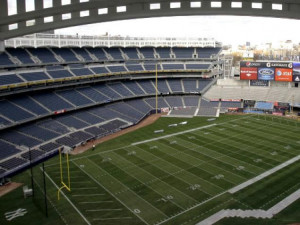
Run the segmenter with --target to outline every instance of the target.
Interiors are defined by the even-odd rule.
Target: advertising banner
[[[293,82],[300,82],[300,75],[296,75],[296,77],[294,74],[293,78]]]
[[[275,79],[275,70],[274,68],[270,68],[265,67],[261,68],[258,68],[258,79],[261,80],[270,80],[268,81],[272,80],[271,81]]]
[[[280,68],[276,68],[275,71],[275,80],[278,81],[292,82],[293,78],[292,73],[293,75],[293,69]]]
[[[269,85],[269,81],[263,80],[251,80],[250,82],[250,86],[255,86],[268,87]]]
[[[293,65],[293,81],[296,82],[300,82],[300,62],[294,62]]]
[[[253,67],[255,68],[241,67],[240,70],[240,79],[243,80],[257,80],[257,68]]]

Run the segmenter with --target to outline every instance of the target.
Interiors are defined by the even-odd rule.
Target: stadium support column
[[[5,42],[0,40],[0,53],[5,51]]]

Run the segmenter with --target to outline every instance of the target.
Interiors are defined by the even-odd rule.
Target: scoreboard
[[[300,82],[300,62],[263,62],[245,61],[241,61],[240,64],[240,79],[243,80],[252,80],[271,81],[294,82]]]

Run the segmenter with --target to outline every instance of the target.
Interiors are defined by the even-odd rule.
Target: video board
[[[250,80],[271,81],[294,82],[300,82],[300,63],[298,62],[261,62],[245,61],[241,61],[240,64],[240,79],[243,80]]]

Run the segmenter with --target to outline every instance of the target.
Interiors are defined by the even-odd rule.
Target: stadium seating
[[[109,72],[106,67],[91,67],[90,70],[94,72],[96,74],[104,74],[109,73]]]
[[[92,61],[94,60],[90,57],[89,53],[84,49],[86,48],[72,48],[71,50],[75,52],[77,55],[81,56],[84,60],[85,61],[90,62],[88,61]]]
[[[17,149],[14,145],[8,143],[1,140],[0,141],[0,160],[5,159],[5,158],[15,154],[21,152],[21,151]]]
[[[46,93],[42,93],[31,95],[32,99],[33,98],[41,104],[47,108],[51,111],[55,111],[60,110],[74,108],[74,106],[64,100],[54,93],[48,92],[44,92]]]
[[[158,56],[162,59],[167,59],[171,58],[170,53],[171,55],[171,48],[155,48],[155,51],[160,55]]]
[[[68,48],[52,48],[52,51],[56,54],[62,57],[65,62],[78,62],[79,60],[72,51]]]
[[[87,105],[94,103],[94,102],[89,99],[78,92],[75,90],[72,89],[68,90],[60,91],[56,92],[56,94],[64,99],[65,99],[69,102],[78,107],[78,106],[82,106]]]
[[[138,85],[135,81],[129,81],[122,83],[133,93],[137,96],[144,95],[146,94]]]
[[[182,93],[183,91],[182,86],[181,79],[168,79],[167,81],[171,90],[172,93]]]
[[[196,63],[190,64],[192,63],[187,63],[186,65],[186,69],[189,70],[197,70],[208,69],[210,65],[211,64],[201,64],[203,63],[199,64],[201,63],[195,64]]]
[[[172,49],[174,53],[175,54],[177,59],[188,59],[193,58],[194,50],[194,48],[180,48],[176,47]]]
[[[124,60],[124,59],[121,52],[119,48],[103,48],[103,50],[109,54],[114,60]]]
[[[6,75],[0,75],[0,85],[3,85],[12,84],[25,82],[15,74],[8,74]]]
[[[10,60],[10,59],[8,55],[4,52],[3,52],[1,53],[0,54],[0,66],[11,66],[15,64]]]
[[[144,70],[141,64],[127,64],[126,66],[129,71],[144,71]]]
[[[184,64],[177,64],[173,63],[175,64],[162,64],[164,70],[184,70]]]
[[[58,61],[55,57],[54,55],[49,49],[45,48],[28,48],[29,52],[31,52],[31,54],[38,58],[42,63],[57,63]]]
[[[19,73],[19,77],[20,75],[24,80],[29,81],[47,80],[51,78],[49,77],[43,72],[29,72],[27,73]]]
[[[97,57],[99,61],[104,61],[108,60],[108,59],[105,53],[102,48],[85,48],[87,51],[88,52],[95,56],[96,57]]]
[[[122,48],[122,51],[127,55],[129,59],[139,59],[138,53],[136,48]]]
[[[6,100],[1,100],[3,101],[0,101],[1,114],[7,118],[13,121],[18,122],[32,118],[34,118],[34,116],[33,114],[26,111],[10,102]]]
[[[199,96],[183,96],[183,98],[185,106],[191,106],[198,107],[199,103]]]
[[[149,47],[143,47],[145,48],[140,48],[139,50],[146,60],[147,59],[152,59],[156,58],[154,56],[154,49]]]
[[[71,72],[77,76],[94,75],[92,74],[94,73],[87,68],[83,68],[79,69],[71,69]]]
[[[18,59],[21,63],[26,64],[34,64],[34,62],[31,58],[27,51],[25,49],[21,48],[7,48],[6,50],[9,54]]]
[[[51,77],[55,79],[62,78],[71,77],[75,77],[69,72],[71,71],[67,70],[63,69],[65,70],[59,70],[47,71],[47,72]]]

